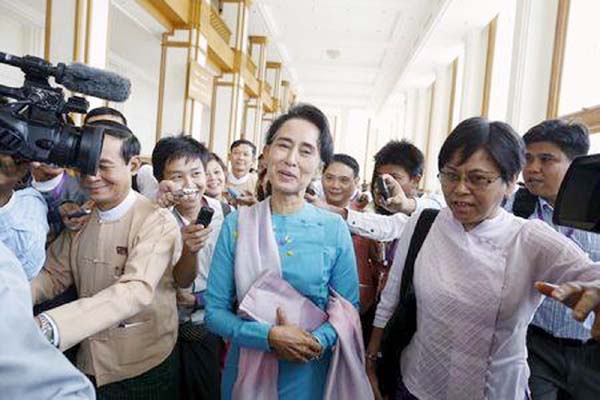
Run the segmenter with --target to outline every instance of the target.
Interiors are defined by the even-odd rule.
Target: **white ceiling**
[[[483,29],[503,8],[510,8],[512,2],[505,0],[450,0],[438,14],[436,19],[430,29],[421,39],[420,45],[414,52],[396,85],[398,91],[411,88],[428,86],[434,79],[439,67],[446,67],[458,56],[464,52],[465,38],[469,33]]]
[[[392,90],[411,55],[418,47],[420,40],[447,0],[256,0],[252,6],[250,22],[250,34],[266,34],[270,38],[269,57],[283,61],[288,76],[293,82],[302,100],[313,102],[321,106],[346,106],[373,109],[382,103]],[[338,53],[337,57],[330,57],[331,50]]]
[[[269,37],[268,60],[282,61],[284,66],[284,78],[292,82],[302,101],[309,101],[326,108],[339,107],[353,107],[376,111],[392,93],[432,79],[437,65],[448,62],[459,52],[465,32],[488,22],[505,0],[255,0],[252,4],[249,31],[249,35],[263,35]],[[130,21],[157,39],[164,29],[134,0],[111,0],[118,23],[113,25],[113,35],[123,41],[129,35],[119,36],[119,26]],[[44,0],[23,0],[19,2],[0,0],[0,4],[6,9],[18,8],[19,13],[43,25]],[[144,49],[140,48],[135,53],[144,53]],[[331,57],[332,50],[338,57]]]

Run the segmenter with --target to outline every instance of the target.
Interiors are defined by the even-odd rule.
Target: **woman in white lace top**
[[[576,245],[543,222],[518,218],[501,209],[502,200],[513,192],[516,180],[523,164],[523,146],[521,140],[509,125],[480,118],[471,118],[458,125],[444,143],[438,157],[439,176],[447,207],[441,210],[431,228],[415,261],[414,284],[417,301],[417,330],[400,357],[401,371],[396,399],[489,399],[506,400],[527,398],[527,384],[529,373],[525,343],[527,327],[544,293],[562,301],[576,299],[574,317],[581,321],[600,304],[600,263],[594,263]],[[382,333],[398,302],[402,273],[410,242],[419,214],[412,216],[401,238],[387,284],[377,309],[373,333],[369,344],[367,369],[377,398],[379,394],[375,377],[374,361],[379,350]],[[600,321],[596,321],[594,332],[598,337]],[[556,289],[543,282],[560,284]]]

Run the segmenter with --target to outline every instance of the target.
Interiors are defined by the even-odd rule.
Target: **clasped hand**
[[[268,341],[271,348],[275,353],[279,359],[294,362],[305,363],[319,356],[322,350],[321,346],[314,336],[299,327],[288,322],[282,308],[277,308],[277,324],[270,329],[268,337]]]

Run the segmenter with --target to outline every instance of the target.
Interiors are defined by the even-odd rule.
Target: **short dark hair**
[[[225,173],[227,173],[227,169],[226,165],[222,160],[216,153],[212,152],[210,152],[206,160],[206,164],[211,161],[216,161],[221,167]]]
[[[424,155],[415,145],[405,140],[400,141],[396,140],[391,140],[382,147],[374,156],[374,173],[376,173],[377,169],[384,165],[396,165],[402,167],[409,175],[411,177],[421,176],[423,174],[424,164]]]
[[[326,170],[332,164],[337,162],[345,165],[352,169],[354,177],[357,178],[360,173],[360,168],[358,163],[356,159],[351,156],[346,154],[338,153],[339,154],[334,154],[330,162],[326,164],[324,170]]]
[[[319,131],[319,135],[318,142],[321,161],[325,164],[329,163],[333,155],[333,140],[330,131],[329,124],[327,118],[321,110],[314,106],[309,104],[298,104],[289,109],[287,113],[282,114],[275,119],[269,128],[266,137],[266,145],[272,144],[277,133],[284,123],[292,119],[300,119],[311,123],[317,127]]]
[[[256,156],[257,150],[256,146],[250,141],[245,139],[238,139],[233,142],[230,146],[230,151],[232,151],[237,147],[242,145],[246,145],[250,146],[252,150],[253,156]]]
[[[106,120],[108,121],[96,121],[86,124],[87,126],[91,126],[103,128],[104,135],[105,134],[122,140],[121,151],[121,155],[126,164],[135,156],[139,156],[141,151],[141,145],[138,139],[127,126],[114,121]]]
[[[452,131],[443,144],[438,157],[438,166],[440,170],[458,154],[460,165],[467,161],[475,152],[481,149],[487,152],[498,168],[504,182],[508,183],[518,176],[524,164],[524,145],[522,140],[509,124],[498,121],[491,121],[481,117],[473,117],[463,121]]]
[[[190,136],[181,135],[177,136],[170,136],[160,139],[156,144],[152,154],[153,174],[158,181],[164,180],[164,170],[166,165],[171,161],[183,158],[187,161],[199,159],[205,168],[209,156],[209,152],[205,146]]]
[[[89,119],[101,116],[108,115],[112,116],[117,118],[122,125],[127,125],[127,120],[123,114],[119,111],[113,108],[109,107],[98,107],[91,110],[85,115],[84,120],[84,124],[87,124]],[[103,121],[102,119],[97,121]]]
[[[526,146],[539,142],[549,142],[559,147],[564,154],[571,160],[578,156],[585,155],[589,152],[590,144],[588,128],[584,124],[575,122],[570,122],[559,119],[550,119],[542,122],[529,129],[523,137]]]

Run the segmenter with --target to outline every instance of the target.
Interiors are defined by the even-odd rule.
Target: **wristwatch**
[[[42,314],[41,314],[37,316],[37,317],[40,323],[40,327],[41,331],[46,338],[52,345],[56,346],[55,339],[54,330],[50,322],[46,316]]]

